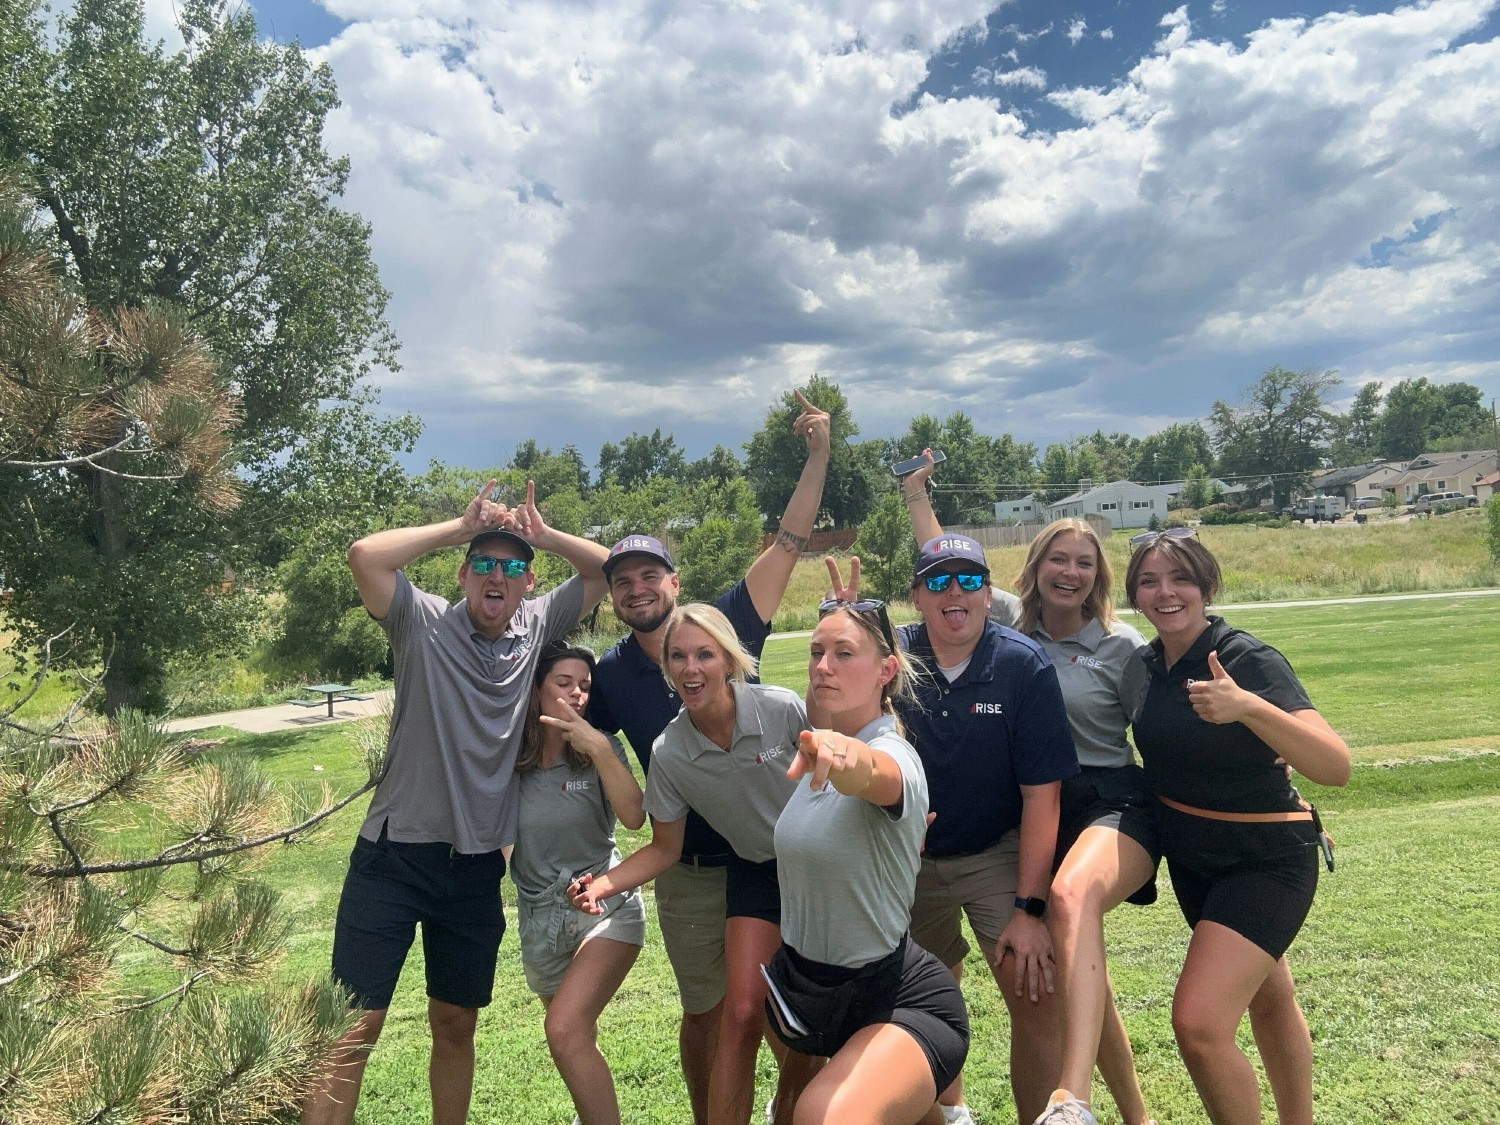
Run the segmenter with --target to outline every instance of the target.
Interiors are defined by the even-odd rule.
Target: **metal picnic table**
[[[353,701],[369,699],[369,696],[352,694],[357,690],[352,685],[325,683],[314,685],[306,685],[303,690],[323,695],[326,699],[328,718],[334,718],[334,705],[336,701]],[[290,700],[292,704],[305,707],[317,707],[322,705],[325,700]]]

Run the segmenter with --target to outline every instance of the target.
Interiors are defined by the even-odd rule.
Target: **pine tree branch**
[[[113,874],[204,861],[249,850],[280,841],[289,842],[336,813],[375,787],[378,779],[371,779],[351,794],[294,826],[250,840],[180,855],[161,854],[151,859],[98,864],[86,864],[81,867],[61,867],[36,864],[0,863],[0,871],[23,873],[38,878],[84,877],[102,874]]]
[[[192,951],[188,949],[177,949],[160,942],[143,933],[133,930],[122,924],[115,927],[121,932],[148,945],[157,950],[177,957],[189,957]]]
[[[108,1014],[113,1015],[118,1015],[133,1011],[143,1010],[161,1003],[170,999],[183,997],[197,982],[212,974],[206,970],[200,970],[189,977],[175,988],[158,996],[131,1004],[118,1006],[110,1010]]]

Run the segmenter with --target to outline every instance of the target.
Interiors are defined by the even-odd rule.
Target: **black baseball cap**
[[[472,538],[468,546],[466,557],[473,555],[483,545],[496,542],[504,542],[519,552],[520,557],[529,563],[534,559],[534,550],[530,544],[517,533],[502,529],[491,529],[479,533]]]
[[[664,564],[669,571],[675,572],[675,566],[665,546],[660,540],[653,537],[639,534],[633,534],[625,537],[612,546],[608,556],[602,566],[603,573],[607,579],[617,563],[627,557],[636,556],[652,558]]]

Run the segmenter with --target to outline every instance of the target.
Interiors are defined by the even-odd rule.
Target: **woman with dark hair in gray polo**
[[[605,900],[597,917],[573,911],[565,892],[580,873],[600,874],[621,861],[612,832],[617,819],[633,830],[644,824],[641,789],[631,773],[620,742],[591,726],[580,714],[587,705],[595,659],[590,649],[555,641],[539,658],[516,769],[520,791],[519,829],[509,868],[517,890],[522,963],[528,985],[547,1009],[544,1024],[548,1047],[584,1125],[619,1125],[620,1117],[612,1074],[597,1044],[597,1020],[637,959],[645,937],[645,914],[639,893],[632,891]]]

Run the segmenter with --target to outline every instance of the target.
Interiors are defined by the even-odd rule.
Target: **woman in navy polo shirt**
[[[709,1120],[715,1123],[748,1123],[753,1101],[756,1053],[763,1034],[766,987],[760,969],[779,948],[781,903],[775,863],[774,824],[798,783],[786,775],[808,722],[802,699],[782,687],[749,683],[757,664],[740,645],[729,619],[713,606],[692,603],[675,609],[665,632],[663,673],[682,700],[682,709],[653,746],[644,806],[652,821],[652,839],[618,866],[597,877],[583,876],[568,892],[577,908],[598,914],[603,900],[652,880],[679,860],[688,809],[695,810],[728,841],[734,852],[726,868],[726,992],[709,1092]]]
[[[1173,999],[1173,1025],[1179,1048],[1211,1119],[1219,1125],[1260,1125],[1260,1091],[1253,1068],[1236,1043],[1236,1029],[1247,1010],[1282,1124],[1312,1122],[1312,1054],[1310,1037],[1284,955],[1311,907],[1318,874],[1320,833],[1313,814],[1289,782],[1288,766],[1319,784],[1342,786],[1350,776],[1350,754],[1343,740],[1312,706],[1289,664],[1276,650],[1206,612],[1221,583],[1219,563],[1189,528],[1138,535],[1126,579],[1127,596],[1158,632],[1150,648],[1148,689],[1134,726],[1134,737],[1159,803],[1153,810],[1176,896],[1193,933]]]

